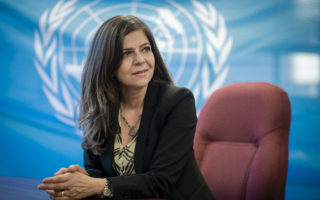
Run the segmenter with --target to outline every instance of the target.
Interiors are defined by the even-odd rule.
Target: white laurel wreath
[[[229,66],[225,64],[230,53],[233,41],[232,37],[227,37],[227,33],[225,21],[222,15],[218,13],[213,5],[209,2],[205,5],[195,0],[191,0],[192,3],[195,9],[194,12],[199,19],[202,23],[202,27],[207,38],[206,42],[206,51],[208,58],[204,60],[201,76],[202,80],[201,84],[202,86],[202,98],[206,99],[217,89],[222,86],[222,85],[225,80],[229,70]],[[198,99],[200,92],[200,84],[196,85],[194,90],[195,98]],[[211,77],[210,73],[209,64],[212,66],[212,70],[216,78],[211,84]]]
[[[55,34],[56,29],[60,26],[64,19],[74,10],[73,6],[76,0],[72,0],[65,2],[62,0],[56,4],[50,12],[47,9],[42,15],[39,22],[39,26],[40,30],[35,30],[35,37],[34,46],[36,55],[36,59],[34,59],[34,63],[37,71],[41,78],[44,83],[43,90],[51,105],[56,111],[55,115],[58,119],[67,124],[71,126],[75,126],[74,115],[74,105],[73,100],[65,84],[62,80],[58,81],[57,53],[56,49],[57,47],[57,38]],[[61,101],[57,98],[61,89],[63,100]]]

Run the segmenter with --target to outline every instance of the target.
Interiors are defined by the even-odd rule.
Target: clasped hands
[[[67,200],[80,199],[91,196],[98,195],[100,194],[103,188],[105,183],[104,179],[90,177],[86,171],[82,167],[78,165],[72,165],[68,168],[62,168],[51,177],[43,179],[43,184],[38,185],[38,190],[46,190],[49,195],[51,199],[58,200]]]

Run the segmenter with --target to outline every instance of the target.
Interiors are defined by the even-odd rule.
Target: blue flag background
[[[291,100],[292,114],[289,149],[289,164],[286,193],[286,199],[319,199],[320,193],[320,33],[320,2],[316,0],[273,0],[265,1],[243,0],[217,1],[213,0],[203,1],[125,1],[64,1],[46,0],[42,1],[0,0],[0,39],[1,43],[0,131],[1,135],[0,146],[0,176],[22,177],[40,179],[51,175],[61,167],[67,167],[71,164],[83,164],[81,144],[81,133],[76,127],[76,116],[80,89],[79,84],[82,64],[94,33],[102,22],[115,15],[124,14],[136,15],[148,24],[156,36],[158,44],[171,73],[177,85],[190,88],[195,95],[198,113],[206,100],[215,89],[234,82],[249,81],[264,81],[276,84],[287,91]]]

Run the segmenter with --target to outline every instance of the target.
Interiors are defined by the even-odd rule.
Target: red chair
[[[291,117],[291,112],[289,99],[286,92],[277,86],[268,83],[260,82],[248,82],[246,83],[235,83],[216,90],[206,102],[199,115],[194,142],[195,155],[200,168],[208,184],[217,200],[267,200],[284,199],[288,161],[288,140]]]

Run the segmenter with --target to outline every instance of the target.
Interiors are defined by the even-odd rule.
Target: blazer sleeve
[[[114,187],[114,191],[115,197],[122,198],[160,197],[165,198],[170,194],[174,185],[179,179],[183,172],[184,167],[186,166],[188,161],[193,155],[193,141],[197,119],[195,107],[195,101],[191,92],[187,89],[178,89],[177,91],[171,92],[167,96],[168,98],[163,99],[158,107],[158,111],[155,115],[152,123],[158,123],[158,125],[152,127],[160,130],[149,130],[152,131],[159,131],[159,136],[156,147],[155,152],[150,165],[150,170],[145,173],[128,176],[110,177],[110,179]]]
[[[106,174],[104,172],[103,168],[100,163],[99,160],[99,156],[95,155],[89,150],[84,150],[84,166],[86,170],[89,175],[89,176],[97,178],[101,178],[106,177]]]

